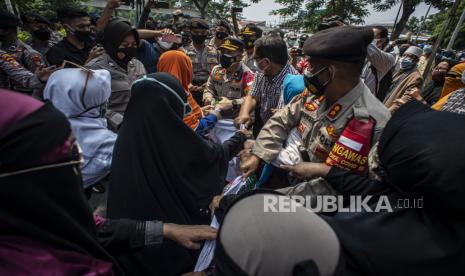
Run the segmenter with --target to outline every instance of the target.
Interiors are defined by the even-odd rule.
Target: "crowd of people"
[[[238,27],[227,20],[208,21],[185,15],[177,9],[169,21],[156,21],[149,15],[157,2],[148,0],[136,26],[113,13],[122,4],[117,0],[109,0],[101,14],[89,14],[85,8],[68,7],[57,10],[58,23],[31,10],[18,15],[0,10],[0,245],[0,275],[357,275],[465,275],[465,184],[465,164],[460,158],[465,152],[464,136],[465,114],[465,52],[441,50],[433,56],[431,43],[416,44],[408,40],[389,40],[389,31],[383,26],[349,26],[336,16],[322,20],[314,34],[284,33],[280,28],[267,33],[253,23]],[[423,200],[421,208],[395,208],[389,211],[313,212],[304,203],[291,212],[264,212],[264,207],[270,198],[277,201],[300,195],[308,200],[323,196],[336,196],[347,199],[356,196],[372,197],[366,206],[372,206],[377,198]],[[19,28],[30,35],[24,42],[18,38]],[[428,62],[433,63],[433,71],[425,72]],[[207,241],[215,250],[207,253]]]

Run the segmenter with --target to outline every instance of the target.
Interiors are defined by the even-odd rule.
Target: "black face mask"
[[[243,41],[245,45],[245,49],[250,49],[254,48],[254,44],[255,40],[245,39]]]
[[[92,40],[91,32],[89,31],[74,31],[74,35],[79,41],[84,42],[91,42]]]
[[[216,32],[216,38],[220,40],[222,40],[226,38],[227,36],[228,38],[228,34],[224,32]]]
[[[318,79],[318,77],[323,71],[328,70],[329,67],[325,67],[320,70],[314,74],[313,74],[308,71],[304,74],[304,78],[305,86],[309,92],[317,96],[321,96],[324,94],[327,84],[328,86],[329,81],[324,84],[321,84]]]
[[[200,45],[198,44],[202,44],[204,43],[206,39],[206,35],[192,35],[192,40],[194,43]]]
[[[118,59],[124,64],[127,65],[137,54],[137,48],[133,47],[130,47],[126,48],[119,48],[117,51],[117,53],[120,52],[124,54],[126,56],[122,59]]]
[[[49,29],[47,28],[40,28],[33,31],[33,36],[42,41],[46,41],[50,39],[51,34]]]
[[[223,68],[227,69],[236,61],[235,57],[231,57],[231,56],[226,54],[222,54],[220,57],[220,64]]]

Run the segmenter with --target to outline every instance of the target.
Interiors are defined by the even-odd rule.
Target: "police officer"
[[[239,114],[240,106],[244,101],[244,97],[250,92],[253,81],[253,73],[242,61],[244,49],[244,45],[241,40],[231,37],[227,37],[219,47],[220,64],[214,67],[209,78],[203,94],[203,101],[204,105],[209,105],[215,99],[219,100],[223,97],[233,101],[233,109],[223,112],[222,113],[222,117],[228,119],[233,119]]]
[[[32,81],[24,81],[29,79],[38,69],[43,68],[45,64],[40,53],[34,50],[28,45],[18,40],[17,33],[17,27],[21,25],[21,20],[13,14],[6,11],[0,11],[0,18],[3,18],[0,22],[0,36],[2,55],[2,71],[0,75],[2,86],[5,85],[5,88],[13,89],[16,91],[32,94],[37,87],[36,82]],[[11,67],[15,72],[7,72],[3,70],[8,67]],[[10,86],[6,86],[7,82]]]
[[[304,45],[304,51],[311,59],[312,65],[305,77],[306,91],[300,96],[296,97],[283,109],[277,112],[265,125],[258,136],[252,150],[252,154],[241,164],[241,168],[247,175],[256,170],[261,160],[268,163],[275,159],[291,129],[297,128],[302,138],[301,160],[313,162],[334,162],[334,156],[338,154],[343,165],[354,165],[353,170],[366,169],[369,148],[379,139],[381,132],[390,116],[389,111],[373,95],[365,84],[359,79],[367,53],[367,46],[373,39],[373,33],[371,29],[358,27],[344,26],[321,31],[308,38]],[[333,146],[340,142],[335,153]],[[352,133],[347,133],[348,127]]]
[[[51,22],[46,18],[36,13],[30,12],[32,13],[25,13],[21,15],[21,19],[23,23],[23,29],[31,34],[31,37],[25,42],[35,50],[39,52],[43,56],[45,56],[49,49],[58,43],[60,39],[57,35],[52,32],[50,28]]]
[[[243,60],[244,64],[248,66],[254,73],[258,70],[257,69],[254,64],[253,54],[254,52],[254,42],[258,39],[262,37],[263,32],[259,27],[252,23],[248,23],[240,32],[239,39],[241,39],[244,43],[244,47],[246,51],[246,53],[243,58]]]
[[[221,45],[223,40],[227,37],[231,35],[231,28],[227,21],[223,20],[217,20],[214,26],[214,37],[210,40],[209,45],[215,47],[217,50],[220,45]]]
[[[214,47],[209,45],[206,43],[209,27],[208,23],[204,20],[199,18],[192,19],[190,28],[191,32],[192,43],[187,46],[184,49],[186,53],[191,59],[193,67],[193,79],[190,91],[200,106],[202,103],[202,94],[211,71],[218,63],[217,51]]]

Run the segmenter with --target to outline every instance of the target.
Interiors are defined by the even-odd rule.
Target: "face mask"
[[[307,70],[304,74],[304,78],[305,86],[309,92],[317,96],[322,96],[324,93],[329,81],[324,84],[321,84],[318,79],[318,76],[324,71],[329,69],[329,67],[324,67],[314,74]]]
[[[198,44],[203,44],[205,42],[206,38],[206,36],[204,35],[192,35],[192,40],[194,43],[200,45]]]
[[[216,38],[220,40],[221,40],[225,39],[228,35],[227,33],[223,32],[217,32],[216,34]]]
[[[40,28],[33,31],[33,35],[38,39],[42,41],[46,41],[50,39],[51,34],[48,28]]]
[[[400,69],[403,70],[407,70],[412,69],[415,65],[415,64],[411,59],[406,57],[402,57],[400,60]]]
[[[256,68],[257,72],[264,74],[265,74],[265,70],[268,68],[261,69],[259,66],[259,64],[255,59],[254,61],[254,67]]]
[[[244,39],[243,41],[245,45],[245,49],[250,49],[254,48],[254,40]]]
[[[164,50],[168,50],[172,48],[173,44],[173,42],[168,42],[162,41],[162,38],[158,38],[157,43],[158,41],[159,46]]]
[[[223,68],[228,69],[232,64],[236,62],[236,61],[235,57],[229,56],[231,55],[223,54],[220,57],[220,64]]]
[[[137,49],[134,47],[129,47],[125,48],[119,48],[117,51],[117,53],[122,53],[126,56],[122,59],[120,59],[124,64],[128,64],[136,55],[137,53]]]
[[[432,80],[435,82],[443,82],[445,78],[446,72],[442,70],[433,70],[432,75]]]
[[[172,89],[169,86],[162,82],[150,77],[144,76],[144,77],[136,81],[136,82],[144,80],[147,80],[152,81],[160,85],[177,98],[183,106],[183,117],[187,116],[188,115],[192,112],[192,109],[188,102],[184,102],[182,98]]]

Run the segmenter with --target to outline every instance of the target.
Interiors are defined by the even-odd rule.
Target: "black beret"
[[[244,50],[245,44],[240,40],[236,38],[232,37],[228,37],[223,40],[221,45],[217,48],[222,49],[226,49],[234,51],[241,50],[241,51]]]
[[[256,35],[258,39],[259,38],[262,36],[263,31],[259,27],[252,23],[248,23],[240,32],[240,34],[245,35]]]
[[[208,24],[204,19],[199,18],[195,18],[191,20],[191,29],[209,29],[209,25]]]
[[[33,12],[28,12],[21,15],[21,19],[24,24],[33,23],[43,23],[49,26],[51,25],[51,22],[46,18],[45,17]]]
[[[22,25],[22,23],[20,19],[15,15],[9,12],[4,10],[0,10],[0,19],[1,17],[0,24],[0,28],[13,28]]]
[[[345,62],[357,62],[365,59],[367,54],[367,46],[374,40],[374,34],[372,29],[367,27],[342,26],[324,30],[316,33],[305,41],[303,48],[304,53],[311,58],[319,58]]]

